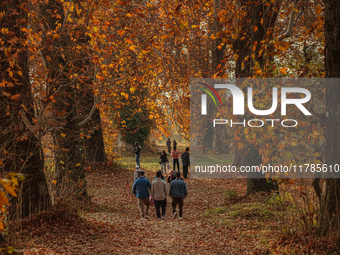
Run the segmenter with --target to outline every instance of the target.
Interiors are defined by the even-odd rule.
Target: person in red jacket
[[[175,172],[175,166],[177,163],[177,168],[179,173],[180,173],[179,162],[180,152],[176,150],[178,149],[175,146],[174,149],[171,154],[171,156],[173,159],[173,169]]]

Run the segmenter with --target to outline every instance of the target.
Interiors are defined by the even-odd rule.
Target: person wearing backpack
[[[189,149],[188,147],[187,147],[185,152],[183,152],[181,157],[183,166],[183,175],[185,179],[187,179],[188,169],[188,167],[190,167]]]
[[[176,208],[178,203],[179,207],[179,220],[181,220],[183,216],[183,199],[188,195],[187,186],[185,182],[180,178],[180,173],[177,173],[176,177],[177,178],[170,183],[169,191],[169,195],[172,199],[172,207],[173,211],[174,219],[175,220],[177,216],[177,213]]]
[[[180,152],[178,151],[177,150],[175,146],[174,149],[172,152],[171,156],[173,159],[173,169],[175,172],[176,164],[177,164],[178,173],[179,171],[180,173],[179,162]]]
[[[140,169],[140,154],[141,148],[138,143],[139,142],[135,142],[135,144],[136,148],[135,148],[131,151],[136,154],[136,163],[139,167]]]
[[[166,196],[168,192],[167,187],[167,185],[165,181],[161,179],[162,175],[160,171],[158,171],[156,175],[157,178],[152,182],[151,189],[151,195],[154,199],[155,208],[156,208],[157,219],[160,220],[161,218],[160,208],[162,208],[162,219],[165,220],[166,206],[167,205]]]
[[[141,215],[142,219],[146,218],[149,219],[148,213],[150,204],[149,197],[150,196],[149,189],[151,192],[151,184],[149,180],[145,178],[145,174],[144,171],[140,171],[140,176],[134,183],[132,188],[132,192],[138,199],[140,210]]]

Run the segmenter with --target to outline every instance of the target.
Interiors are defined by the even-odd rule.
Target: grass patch
[[[199,154],[195,155],[195,164],[198,165],[213,165],[220,164],[218,165],[225,164],[231,164],[233,161],[233,156],[231,155],[223,155],[219,156],[211,153],[206,153],[208,154]]]
[[[229,207],[220,207],[212,209],[207,210],[204,215],[208,217],[213,215],[214,214],[225,214],[229,218],[235,218],[254,219],[258,219],[267,218],[271,217],[274,213],[274,211],[263,203],[243,203],[245,204],[240,204],[232,205]]]
[[[205,214],[205,216],[210,216],[212,214],[223,214],[228,212],[230,210],[226,207],[217,207],[219,208],[209,209],[207,210]]]
[[[226,190],[225,194],[226,198],[231,199],[238,197],[237,196],[236,192],[233,188],[232,190]]]
[[[273,211],[262,203],[246,203],[244,204],[239,204],[232,206],[232,208],[234,212],[234,217],[251,218],[251,219],[256,218],[267,218],[273,215]]]
[[[141,152],[140,164],[142,169],[146,170],[150,170],[153,172],[157,172],[155,171],[161,170],[161,165],[159,164],[160,160],[160,157],[157,152],[157,149],[165,150],[167,154],[168,154],[168,150],[164,147],[158,147],[151,151],[144,151],[143,153],[143,148]],[[135,170],[136,163],[135,158],[135,154],[129,152],[131,151],[127,150],[121,152],[119,164],[124,168]],[[171,173],[170,172],[173,168],[173,163],[172,165],[173,160],[170,155],[167,155],[167,157],[169,161],[170,167],[170,171],[167,170],[167,173]],[[185,151],[186,146],[177,146],[177,150],[181,152],[181,153]],[[180,157],[179,161],[180,165],[180,169],[182,170],[182,162]]]

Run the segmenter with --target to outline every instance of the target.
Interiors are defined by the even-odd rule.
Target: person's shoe
[[[161,218],[157,218],[157,220],[161,220]]]
[[[177,212],[174,212],[174,220],[175,220],[177,216]]]
[[[179,220],[182,220],[182,217],[179,217]]]
[[[147,215],[144,217],[147,219],[149,219],[149,216]]]
[[[144,217],[141,217],[141,220],[144,220]]]
[[[163,218],[161,219],[166,220],[166,217],[164,216],[161,217]]]

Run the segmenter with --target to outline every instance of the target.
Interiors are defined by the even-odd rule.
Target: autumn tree
[[[86,2],[79,2],[81,1],[66,3],[55,1],[57,2],[43,3],[40,6],[39,13],[40,23],[38,23],[37,30],[43,32],[42,48],[41,52],[46,73],[46,86],[45,101],[50,102],[51,111],[50,115],[53,122],[50,131],[53,137],[56,172],[57,190],[59,196],[63,195],[67,190],[76,197],[87,197],[83,147],[81,136],[81,129],[91,118],[95,110],[93,105],[85,120],[81,118],[82,115],[78,112],[83,98],[87,91],[81,92],[84,86],[91,86],[91,78],[93,79],[95,74],[94,69],[90,66],[88,42],[90,38],[86,34],[86,25],[90,16],[85,14]],[[86,17],[80,17],[79,13],[83,13]]]
[[[326,78],[340,78],[340,23],[340,2],[335,0],[324,0],[325,7],[325,11],[324,15],[325,19],[325,64]],[[339,111],[340,103],[338,98],[340,93],[339,79],[328,79],[326,86],[326,141],[326,164],[334,166],[335,164],[339,164],[340,146],[339,140],[340,126],[340,122]],[[340,179],[329,174],[321,201],[321,206],[319,214],[319,218],[317,232],[320,235],[325,235],[334,229],[339,230],[339,208],[340,186]]]
[[[0,126],[0,165],[2,171],[1,175],[5,176],[8,172],[21,173],[27,177],[23,183],[21,197],[19,201],[18,198],[12,200],[12,203],[17,206],[11,207],[11,211],[12,216],[24,217],[50,206],[50,200],[46,180],[44,174],[44,159],[40,145],[36,135],[36,131],[32,128],[35,121],[34,100],[30,85],[28,61],[27,40],[28,2],[24,1],[10,0],[10,1],[0,1],[0,42],[1,46],[0,51],[0,92],[1,103],[0,106],[0,117],[1,121]]]

